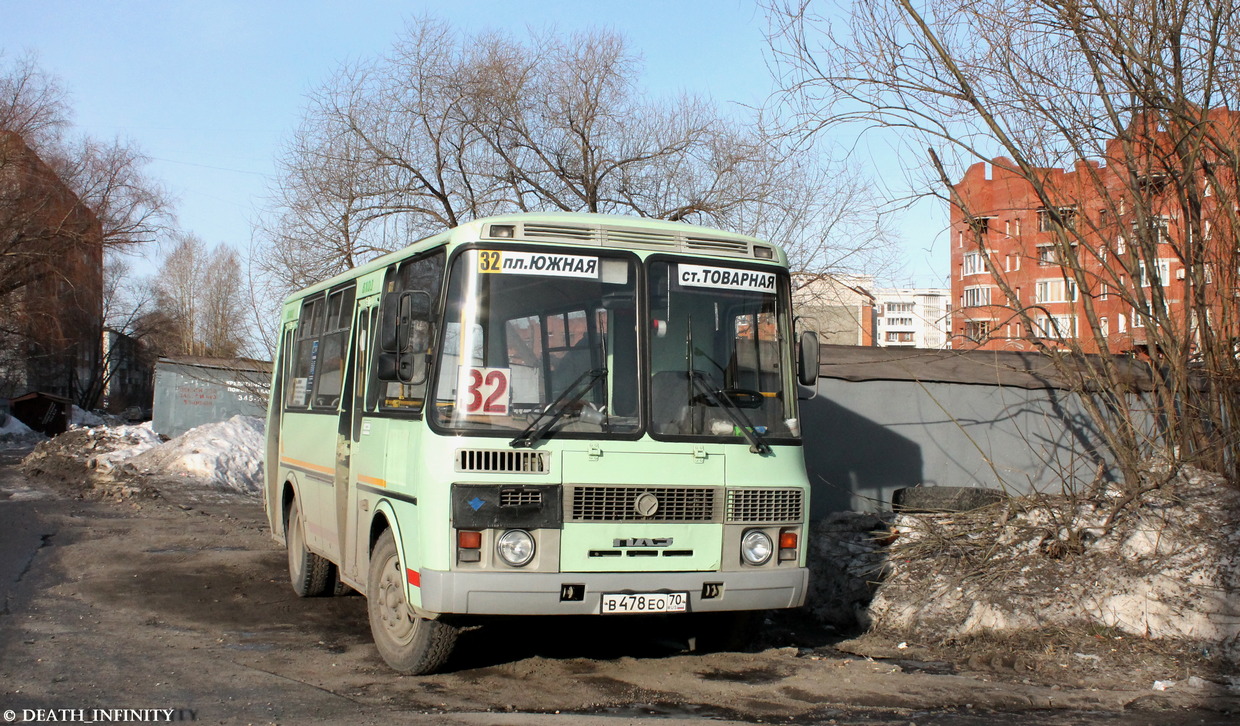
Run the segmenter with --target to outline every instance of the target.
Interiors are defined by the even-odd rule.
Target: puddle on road
[[[788,676],[785,669],[772,667],[770,668],[755,668],[732,671],[728,670],[720,670],[700,672],[696,675],[705,680],[752,684],[768,684],[782,680]]]

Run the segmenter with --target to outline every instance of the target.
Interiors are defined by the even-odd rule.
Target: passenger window
[[[310,403],[310,393],[313,389],[319,352],[319,341],[318,337],[322,324],[324,297],[318,296],[303,302],[295,339],[291,370],[287,388],[286,401],[286,408],[307,408]]]
[[[345,352],[352,320],[355,287],[349,287],[331,293],[327,300],[325,328],[321,338],[314,404],[315,409],[334,409],[338,406],[344,374]]]

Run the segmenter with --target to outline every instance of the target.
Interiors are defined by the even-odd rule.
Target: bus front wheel
[[[406,579],[401,569],[394,538],[388,529],[378,539],[370,559],[368,582],[368,615],[373,638],[380,654],[386,663],[396,671],[409,675],[423,675],[433,672],[443,665],[451,653],[457,634],[457,628],[440,621],[419,617],[410,608],[406,595]]]
[[[330,561],[310,551],[306,545],[304,524],[300,511],[299,501],[295,498],[291,505],[286,530],[289,575],[294,591],[301,597],[317,597],[325,595],[334,587],[332,566]]]

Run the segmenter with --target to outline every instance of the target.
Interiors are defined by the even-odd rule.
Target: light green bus
[[[380,654],[396,671],[430,673],[447,660],[461,627],[493,616],[671,614],[689,626],[709,620],[717,637],[758,611],[800,606],[805,598],[808,495],[797,406],[798,385],[814,384],[819,350],[813,332],[794,340],[787,261],[782,249],[758,239],[680,223],[595,214],[515,214],[472,221],[294,294],[284,304],[268,422],[265,505],[273,536],[286,545],[292,586],[302,596],[328,595],[344,583],[367,596],[371,630]]]

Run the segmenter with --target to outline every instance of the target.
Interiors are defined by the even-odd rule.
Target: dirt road
[[[1152,691],[1147,683],[1126,682],[1122,672],[1097,682],[1033,677],[1000,667],[969,672],[947,663],[918,662],[916,649],[893,660],[869,659],[838,652],[827,634],[804,629],[795,618],[774,618],[754,653],[686,654],[674,631],[657,622],[634,620],[512,620],[465,632],[447,673],[426,677],[398,677],[383,665],[370,641],[362,596],[298,600],[287,583],[284,554],[268,536],[258,502],[175,482],[153,482],[157,491],[109,502],[72,499],[73,488],[25,480],[12,469],[17,453],[0,451],[0,596],[0,712],[45,718],[58,709],[172,709],[171,720],[222,723],[579,723],[596,720],[615,725],[659,716],[672,722],[713,720],[779,723],[980,724],[1015,718],[1022,723],[1234,723],[1235,700],[1207,689]]]

